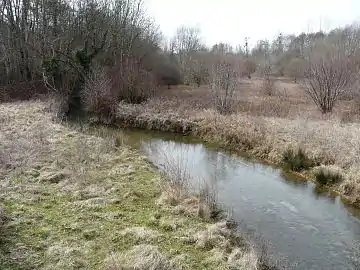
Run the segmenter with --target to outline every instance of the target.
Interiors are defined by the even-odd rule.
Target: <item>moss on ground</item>
[[[110,140],[81,133],[73,128],[53,122],[49,114],[41,103],[28,102],[24,103],[0,105],[3,115],[1,130],[3,156],[0,165],[0,199],[5,211],[6,219],[0,230],[0,269],[123,269],[122,266],[106,266],[106,261],[114,254],[121,256],[139,245],[155,246],[170,261],[173,268],[188,269],[231,269],[225,259],[214,262],[210,260],[213,256],[213,251],[197,245],[194,235],[207,229],[208,224],[195,215],[182,214],[174,211],[175,207],[156,203],[161,195],[159,175],[142,155],[124,146],[120,147]]]

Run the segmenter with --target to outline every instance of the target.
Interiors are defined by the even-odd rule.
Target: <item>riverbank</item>
[[[241,152],[253,157],[278,165],[282,165],[285,153],[291,149],[295,154],[300,148],[313,165],[305,169],[300,169],[297,173],[311,180],[315,179],[315,174],[321,170],[340,176],[341,181],[331,185],[330,190],[337,192],[355,206],[360,207],[360,143],[357,136],[360,132],[360,124],[356,122],[344,122],[336,118],[320,119],[312,119],[299,117],[287,118],[282,117],[256,116],[240,111],[230,115],[221,115],[204,102],[207,98],[194,90],[194,94],[168,96],[164,98],[155,98],[141,105],[120,104],[118,109],[116,125],[123,127],[134,127],[155,130],[174,132],[175,131],[187,135],[191,134],[209,142],[215,143],[231,151]]]
[[[226,222],[215,223],[199,215],[201,204],[198,197],[189,195],[183,196],[175,202],[171,199],[158,172],[153,167],[146,158],[130,148],[118,137],[110,139],[85,132],[83,128],[54,122],[45,104],[40,102],[0,103],[0,182],[1,228],[0,269],[147,269],[200,269],[259,269],[260,263],[252,246],[241,237],[237,236]]]

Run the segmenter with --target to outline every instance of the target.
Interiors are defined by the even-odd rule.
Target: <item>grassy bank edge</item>
[[[1,181],[0,200],[4,210],[1,229],[0,269],[107,269],[111,270],[128,269],[148,269],[150,263],[161,269],[227,269],[235,266],[258,270],[262,262],[258,262],[255,250],[224,221],[215,222],[199,215],[200,201],[198,196],[189,195],[174,198],[179,201],[175,204],[171,189],[162,190],[161,180],[158,173],[147,159],[125,145],[116,145],[112,139],[87,134],[70,126],[53,122],[49,113],[43,103],[37,102],[0,104],[2,129],[0,129],[4,148],[11,156],[4,159],[6,166],[1,167]]]
[[[319,185],[316,180],[316,174],[318,172],[313,170],[314,166],[298,171],[289,169],[282,159],[276,159],[269,157],[268,153],[272,151],[268,145],[262,145],[261,139],[255,138],[249,138],[245,136],[240,140],[234,137],[230,133],[226,136],[219,136],[208,126],[208,120],[180,119],[176,117],[172,118],[172,115],[167,115],[167,112],[156,114],[141,114],[141,112],[135,113],[124,113],[124,110],[119,110],[114,125],[121,128],[134,128],[147,130],[177,133],[186,136],[190,135],[201,140],[205,143],[209,143],[218,147],[237,154],[269,165],[278,167],[291,176],[294,176],[300,179],[314,182],[319,190],[324,191],[328,191],[333,196],[340,196],[345,203],[360,209],[360,197],[345,194],[344,189],[339,189],[339,183],[332,185],[323,184]],[[327,163],[326,159],[317,158],[316,163],[328,169],[326,166],[322,165]],[[263,149],[264,146],[269,149]]]

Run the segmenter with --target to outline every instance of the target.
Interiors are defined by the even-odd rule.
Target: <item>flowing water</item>
[[[217,187],[219,201],[225,208],[232,209],[234,219],[239,223],[240,230],[253,235],[260,235],[263,241],[271,243],[269,253],[278,258],[284,258],[292,264],[296,263],[294,268],[306,270],[317,269],[359,269],[360,213],[355,209],[350,208],[343,204],[340,198],[319,193],[313,183],[287,176],[279,169],[245,159],[205,145],[197,141],[171,134],[162,134],[137,131],[131,131],[126,133],[133,143],[136,143],[152,162],[160,166],[167,164],[176,164],[191,175],[193,187],[197,189],[199,181],[208,181]]]

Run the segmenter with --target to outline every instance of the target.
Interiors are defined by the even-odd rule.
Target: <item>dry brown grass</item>
[[[276,91],[271,96],[264,94],[262,87],[263,83],[263,79],[255,77],[251,79],[242,79],[236,91],[236,99],[238,102],[235,112],[242,113],[253,116],[265,116],[286,118],[293,119],[300,117],[312,120],[335,119],[341,119],[352,113],[352,120],[358,120],[360,117],[355,117],[359,112],[358,102],[349,99],[339,100],[332,115],[323,115],[313,103],[305,94],[300,85],[295,83],[288,78],[279,78],[275,79],[275,87]],[[160,113],[166,110],[185,117],[193,117],[196,112],[200,110],[213,108],[211,97],[212,99],[210,86],[202,85],[201,87],[183,86],[174,87],[173,89],[163,89],[158,92],[157,96],[147,103],[146,109],[150,113],[156,112]]]
[[[105,270],[175,270],[171,263],[166,256],[161,253],[155,246],[147,245],[140,245],[135,247],[125,254],[112,254],[106,261],[105,266]]]
[[[0,104],[0,151],[1,155],[0,172],[0,214],[0,269],[183,269],[232,269],[232,263],[236,262],[247,269],[256,269],[258,262],[255,254],[251,253],[246,242],[231,243],[227,250],[216,249],[224,254],[216,263],[211,262],[215,249],[203,249],[197,245],[192,237],[208,229],[209,223],[198,217],[199,198],[189,196],[181,196],[175,205],[166,200],[161,201],[161,177],[143,156],[124,145],[125,141],[117,137],[122,133],[108,133],[103,129],[90,130],[85,126],[72,126],[51,121],[53,116],[46,108],[46,104],[39,102],[25,102]],[[211,235],[222,242],[231,241],[215,230]],[[174,170],[174,174],[184,178],[186,174]],[[228,254],[237,254],[232,261],[227,260]],[[165,197],[170,193],[164,192]]]
[[[295,150],[300,147],[312,159],[324,165],[333,165],[341,168],[345,180],[332,188],[347,196],[356,204],[360,205],[360,183],[359,179],[360,171],[360,144],[358,138],[360,131],[360,125],[357,107],[355,101],[343,100],[339,101],[333,113],[325,115],[319,112],[315,105],[305,96],[298,85],[285,78],[281,78],[276,82],[277,92],[275,96],[265,96],[259,87],[261,80],[256,78],[251,80],[243,80],[236,94],[239,101],[236,113],[226,116],[222,116],[211,107],[209,88],[203,86],[199,88],[181,87],[164,92],[161,97],[157,97],[140,106],[133,107],[134,116],[141,118],[145,116],[151,119],[166,119],[170,122],[178,121],[179,126],[189,122],[193,124],[190,131],[194,134],[209,141],[216,142],[235,151],[247,151],[252,155],[280,165],[285,150],[290,148]],[[172,131],[166,128],[167,123],[162,121],[161,130]],[[120,106],[119,112],[124,111]]]

